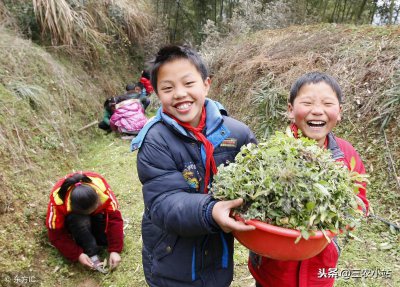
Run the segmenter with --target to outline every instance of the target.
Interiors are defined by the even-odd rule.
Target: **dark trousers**
[[[104,130],[107,131],[111,131],[111,129],[110,124],[109,126],[106,122],[102,121],[100,122],[99,122],[98,126],[99,128]]]
[[[99,250],[99,246],[107,246],[107,240],[105,232],[105,219],[103,214],[90,215],[74,214],[72,213],[67,216],[65,220],[65,224],[68,230],[72,235],[77,244],[83,249],[85,254],[86,254],[90,257],[96,255]]]

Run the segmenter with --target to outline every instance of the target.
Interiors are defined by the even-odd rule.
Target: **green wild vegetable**
[[[358,199],[357,195],[360,182],[367,181],[367,175],[362,175],[348,169],[342,162],[338,162],[333,159],[330,151],[317,146],[316,141],[304,137],[294,138],[289,130],[286,134],[278,132],[266,141],[262,142],[257,145],[251,144],[242,147],[241,152],[235,157],[235,162],[228,165],[219,167],[212,188],[215,198],[225,200],[244,198],[244,204],[234,212],[245,219],[256,219],[281,227],[299,230],[301,235],[296,242],[302,238],[308,239],[316,230],[330,230],[335,233],[358,226],[363,213],[358,210]],[[355,164],[355,159],[351,160],[351,168],[353,171]]]

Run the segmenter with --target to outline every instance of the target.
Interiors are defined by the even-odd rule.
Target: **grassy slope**
[[[385,128],[387,142],[377,123],[369,121],[386,110],[381,109],[382,102],[398,97],[400,62],[399,58],[400,30],[398,26],[388,27],[319,25],[264,31],[232,40],[214,51],[209,51],[211,69],[214,75],[213,80],[212,97],[218,100],[226,106],[233,116],[243,120],[252,127],[261,139],[268,127],[273,131],[284,129],[288,123],[284,114],[288,92],[295,79],[307,71],[320,70],[336,76],[345,94],[343,120],[335,130],[337,135],[350,141],[358,150],[371,177],[368,189],[368,195],[373,211],[399,225],[400,219],[400,192],[393,167],[398,171],[400,167],[400,154],[399,131],[400,119],[398,108],[393,110],[391,123]],[[378,269],[392,271],[391,279],[345,280],[338,280],[337,286],[400,286],[400,234],[391,232],[387,227],[378,221],[374,220],[365,223],[361,229],[355,232],[356,239],[345,246],[339,264],[340,269]],[[389,158],[394,158],[392,166]]]
[[[49,244],[43,229],[49,190],[56,179],[72,169],[82,148],[96,136],[92,129],[75,132],[81,127],[102,117],[102,103],[106,96],[123,93],[126,82],[133,81],[136,73],[132,70],[140,67],[129,60],[128,55],[122,52],[117,55],[104,55],[102,63],[94,63],[95,70],[88,71],[84,61],[78,57],[70,57],[49,47],[47,51],[28,40],[22,38],[14,32],[0,26],[0,106],[2,111],[0,115],[0,251],[0,274],[20,272],[39,272],[50,271],[46,267],[48,254],[42,250]]]
[[[136,153],[129,152],[129,141],[124,141],[112,135],[101,135],[89,144],[84,153],[79,157],[79,161],[73,165],[73,170],[94,170],[104,175],[109,182],[119,201],[125,222],[125,246],[122,256],[123,261],[117,271],[105,276],[85,269],[77,264],[71,264],[64,260],[46,241],[44,229],[41,236],[43,244],[40,248],[40,253],[44,255],[42,264],[35,267],[39,270],[50,270],[42,278],[43,286],[132,286],[136,287],[145,286],[141,261],[141,244],[140,225],[143,208],[141,186],[136,173]],[[372,221],[364,224],[361,229],[354,232],[355,238],[351,240],[344,246],[339,264],[340,269],[388,270],[392,271],[391,279],[378,278],[338,280],[335,286],[400,286],[399,262],[395,259],[399,257],[398,235],[393,234],[383,225],[378,222]],[[247,250],[236,242],[235,266],[235,278],[232,287],[252,287],[253,281],[247,269]],[[388,249],[386,243],[390,243],[393,247]]]
[[[20,132],[19,142],[14,143],[16,148],[28,147],[23,152],[29,155],[26,162],[15,162],[7,156],[7,161],[1,162],[0,186],[6,197],[1,197],[6,208],[0,212],[0,251],[1,257],[0,272],[32,272],[41,278],[42,286],[144,286],[140,255],[140,222],[142,203],[139,184],[135,171],[135,155],[129,152],[129,143],[110,135],[104,136],[93,127],[74,136],[74,141],[62,135],[53,136],[54,130],[47,126],[29,130],[29,118],[23,123],[16,121],[15,126],[6,129],[6,119],[0,116],[2,136]],[[271,67],[263,57],[267,52],[267,47],[257,47],[262,39],[271,39],[276,51],[280,51],[280,38],[286,41],[285,34],[295,33],[298,29],[293,28],[274,36],[274,32],[266,32],[267,38],[257,36],[255,40],[243,45],[243,50],[230,49],[237,57],[225,62],[235,64],[216,74],[213,88],[219,93],[224,87],[226,95],[237,90],[234,98],[230,98],[231,109],[236,117],[245,121],[252,96],[250,90],[258,88],[251,83],[262,84],[266,75],[275,76],[274,89],[285,90],[295,75],[305,69],[324,67],[325,61],[331,61],[331,67],[340,73],[340,67],[347,66],[351,69],[341,71],[346,74],[347,94],[367,92],[368,88],[375,87],[373,95],[380,95],[391,79],[393,62],[397,61],[398,38],[380,30],[367,37],[363,35],[369,31],[350,28],[344,31],[350,35],[345,42],[354,46],[359,53],[356,58],[342,45],[338,44],[341,34],[332,39],[310,40],[317,48],[307,44],[307,37],[299,35],[298,42],[309,49],[305,56],[281,61],[290,54],[290,45],[286,45],[280,56],[269,50],[275,58]],[[124,216],[129,222],[126,232],[126,240],[123,262],[117,272],[106,276],[83,269],[79,266],[67,262],[49,245],[43,223],[49,190],[56,179],[68,172],[81,169],[92,169],[104,174],[118,197]],[[344,247],[339,268],[393,270],[392,280],[369,279],[362,282],[351,279],[347,281],[338,280],[337,286],[400,286],[400,260],[399,235],[390,233],[386,227],[377,222],[371,221],[355,232],[356,238]],[[376,212],[393,221],[399,220],[399,195],[393,180],[387,170],[388,150],[380,133],[374,128],[365,133],[365,121],[347,117],[337,132],[354,143],[360,152],[372,177],[369,189],[369,197]],[[0,103],[7,113],[16,115],[15,105],[28,105],[20,100],[16,100],[6,88],[8,83],[22,79],[32,79],[31,74],[36,74],[30,84],[35,86],[45,82],[49,92],[54,85],[68,103],[68,98],[76,95],[75,89],[81,90],[87,99],[99,85],[105,90],[110,81],[103,75],[114,75],[107,78],[115,78],[114,87],[121,82],[116,74],[99,70],[97,75],[90,77],[85,75],[75,87],[69,86],[72,81],[63,82],[62,77],[50,78],[42,73],[45,69],[41,60],[37,65],[29,63],[30,58],[35,59],[34,49],[26,41],[1,50],[6,55],[18,55],[24,63],[23,67],[32,67],[31,71],[21,69],[19,63],[11,60],[3,64],[12,65],[15,70],[8,70],[11,74],[6,75],[6,70],[1,70]],[[252,282],[246,267],[247,251],[238,245],[236,257],[237,266],[235,280],[232,286],[241,287],[251,286]],[[398,170],[400,152],[398,118],[387,131],[391,150]],[[53,137],[59,137],[71,147],[85,148],[84,152],[78,154],[61,146],[54,147]],[[251,59],[253,67],[239,61],[242,53],[256,55]],[[350,59],[363,59],[363,67],[367,66],[370,70],[358,72],[359,63]],[[313,35],[319,28],[299,30],[300,34]],[[332,47],[324,52],[317,50],[326,40]],[[90,112],[90,116],[96,116],[100,106],[99,100]],[[68,67],[68,74],[82,74],[81,70]],[[78,110],[81,118],[87,107],[81,107],[77,105],[73,108]],[[328,51],[338,51],[335,57],[330,60]],[[240,93],[245,93],[246,105],[237,105],[243,102]],[[383,46],[382,53],[373,53],[378,46]],[[359,112],[353,105],[349,105],[347,111],[352,111]],[[387,66],[381,72],[376,63]],[[365,77],[362,87],[355,85]],[[43,136],[43,130],[50,133],[51,137]],[[83,123],[72,123],[75,127],[82,127]],[[72,153],[74,158],[68,162],[65,161]],[[243,111],[234,109],[238,107],[248,107]],[[342,65],[346,58],[353,62]],[[354,39],[366,39],[361,44]],[[47,156],[48,152],[59,156]],[[51,59],[49,66],[55,67]],[[326,28],[332,34],[334,29]],[[103,95],[96,94],[96,100]],[[38,164],[34,161],[43,158]],[[349,33],[355,29],[355,35]],[[48,59],[48,54],[42,57]],[[218,75],[224,75],[221,80]],[[12,54],[10,48],[15,50]]]
[[[85,269],[78,264],[71,264],[62,258],[55,249],[48,244],[42,246],[42,253],[46,257],[39,269],[50,271],[42,276],[42,286],[144,286],[143,279],[144,281],[141,263],[141,236],[140,232],[141,224],[141,216],[143,209],[143,205],[141,197],[141,187],[136,174],[136,154],[129,152],[129,141],[119,139],[112,134],[102,136],[99,132],[99,137],[91,142],[79,158],[79,161],[74,164],[71,169],[65,171],[66,174],[72,170],[92,170],[100,173],[105,176],[116,196],[119,202],[121,210],[123,214],[125,230],[125,245],[122,257],[122,262],[117,271],[110,274],[105,275]],[[43,229],[42,236],[43,242],[46,241],[46,235]],[[103,259],[107,253],[106,251],[103,255]]]

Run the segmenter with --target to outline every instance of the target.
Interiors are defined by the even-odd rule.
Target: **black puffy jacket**
[[[204,194],[204,162],[205,158],[203,146],[181,126],[159,109],[157,116],[148,124],[144,128],[132,142],[132,150],[140,148],[137,159],[137,167],[140,180],[143,185],[143,195],[145,207],[142,223],[142,233],[143,243],[142,258],[144,271],[147,283],[151,286],[169,286],[173,287],[188,286],[195,286],[220,287],[229,286],[233,277],[233,237],[219,229],[211,217],[210,203],[214,200],[210,194]],[[220,104],[210,100],[206,100],[206,135],[208,139],[214,146],[214,156],[217,166],[233,161],[241,146],[251,142],[256,142],[253,134],[246,125],[232,118],[228,117]]]

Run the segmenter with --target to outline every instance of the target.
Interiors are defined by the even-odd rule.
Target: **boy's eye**
[[[189,86],[195,83],[194,81],[190,81],[185,83],[187,84],[185,85]]]
[[[162,87],[161,90],[165,92],[171,91],[172,89],[172,87]]]

